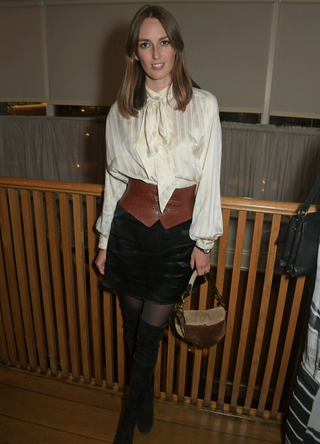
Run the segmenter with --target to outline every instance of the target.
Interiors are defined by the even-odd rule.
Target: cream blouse
[[[197,184],[192,222],[190,228],[190,236],[200,248],[211,249],[215,241],[223,232],[220,192],[221,132],[217,100],[210,92],[194,88],[192,99],[184,112],[175,110],[175,101],[172,95],[172,85],[157,93],[147,88],[147,103],[139,112],[138,117],[123,118],[119,113],[117,103],[113,104],[108,115],[106,127],[107,166],[106,170],[104,200],[102,212],[96,224],[96,228],[100,234],[99,249],[106,249],[112,221],[117,202],[125,192],[129,178],[139,179],[147,183],[157,185],[159,198],[160,211],[163,211],[175,188],[183,188]]]

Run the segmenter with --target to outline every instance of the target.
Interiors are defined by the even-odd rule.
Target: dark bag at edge
[[[306,201],[299,211],[297,215],[292,216],[286,229],[278,243],[285,243],[284,249],[280,259],[280,266],[286,267],[286,272],[293,277],[309,275],[315,273],[317,266],[317,257],[319,244],[320,228],[320,212],[308,213],[309,208],[320,186],[320,176],[319,176],[310,193]]]

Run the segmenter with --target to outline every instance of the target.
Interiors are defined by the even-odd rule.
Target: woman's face
[[[140,63],[146,75],[146,82],[148,87],[156,92],[161,90],[171,84],[171,72],[173,68],[175,59],[175,49],[172,47],[164,29],[158,19],[152,18],[148,18],[143,21],[140,29],[138,47],[135,57]]]

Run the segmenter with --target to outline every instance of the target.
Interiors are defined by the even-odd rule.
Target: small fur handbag
[[[175,327],[177,332],[180,336],[199,348],[209,348],[215,345],[224,337],[226,329],[226,312],[223,307],[222,298],[210,273],[205,274],[206,279],[210,282],[214,293],[214,296],[218,303],[217,307],[206,310],[184,310],[183,306],[186,301],[185,299],[191,295],[194,289],[194,285],[197,275],[197,271],[195,270],[190,279],[186,290],[181,297],[181,303],[177,305],[175,312]]]
[[[285,244],[283,252],[280,259],[280,266],[285,267],[286,272],[293,277],[310,275],[316,273],[320,231],[320,212],[308,213],[309,208],[320,187],[320,176],[319,176],[304,204],[300,209],[297,215],[292,216],[285,231],[278,242]]]

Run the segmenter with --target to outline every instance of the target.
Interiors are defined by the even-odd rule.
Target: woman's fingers
[[[105,268],[107,251],[105,250],[99,250],[98,254],[95,261],[95,265],[96,265],[100,273],[103,275],[105,274]]]
[[[191,255],[190,264],[190,265],[193,270],[195,266],[196,267],[198,275],[200,276],[210,271],[210,253],[206,254],[199,250],[198,248],[194,247],[194,248]]]

